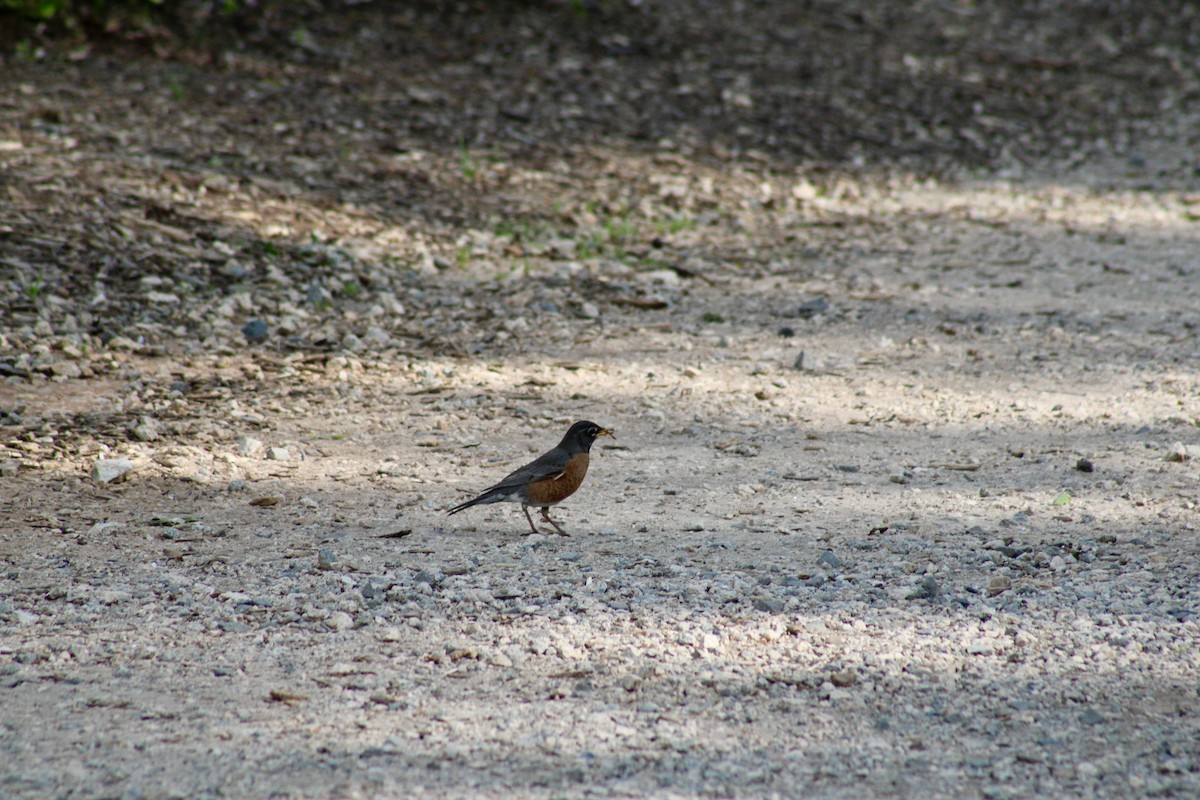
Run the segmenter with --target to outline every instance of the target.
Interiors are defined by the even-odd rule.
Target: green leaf
[[[1070,503],[1072,498],[1068,491],[1063,491],[1054,499],[1052,505],[1056,507],[1064,506]]]

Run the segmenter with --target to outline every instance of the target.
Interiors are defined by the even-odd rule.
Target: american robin
[[[451,515],[476,505],[500,502],[519,502],[531,527],[531,533],[539,533],[527,509],[532,506],[541,508],[541,516],[563,536],[569,535],[548,516],[549,507],[559,503],[574,493],[582,483],[589,465],[589,452],[596,439],[602,436],[614,436],[614,432],[584,419],[573,424],[558,445],[529,464],[518,469],[475,498],[447,511]]]

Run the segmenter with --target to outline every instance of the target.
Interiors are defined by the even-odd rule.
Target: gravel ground
[[[352,186],[356,202],[329,202],[335,159],[279,177],[157,149],[167,112],[130,82],[190,88],[213,67],[152,58],[125,65],[88,54],[14,70],[18,84],[0,149],[14,212],[0,223],[4,310],[0,342],[0,795],[13,798],[692,797],[1194,797],[1200,794],[1200,269],[1192,138],[1185,106],[1162,106],[1136,147],[1089,140],[1083,164],[1054,141],[1038,140],[1039,161],[984,147],[998,161],[976,164],[968,147],[954,172],[911,170],[903,148],[890,169],[868,173],[851,164],[781,167],[778,154],[697,155],[660,141],[647,151],[600,137],[557,155],[407,149]],[[515,506],[478,507],[448,519],[443,511],[553,444],[580,417],[617,430],[596,446],[585,486],[554,514],[571,536],[531,535]],[[213,73],[215,91],[303,74],[253,52]],[[128,153],[115,155],[104,108],[129,102]],[[415,185],[402,211],[373,202],[398,180]],[[42,99],[66,96],[83,105],[51,120]],[[241,156],[267,158],[271,144],[250,140]],[[239,125],[236,107],[199,124]],[[339,61],[352,86],[375,83]],[[1112,40],[1136,53],[1137,31]]]

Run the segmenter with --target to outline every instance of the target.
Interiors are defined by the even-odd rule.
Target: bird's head
[[[564,437],[562,444],[568,446],[577,448],[585,452],[589,450],[597,438],[604,436],[615,437],[614,432],[595,423],[584,419],[573,424]]]

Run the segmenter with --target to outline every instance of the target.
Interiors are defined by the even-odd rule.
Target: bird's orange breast
[[[574,493],[582,483],[587,472],[589,464],[589,455],[585,453],[578,453],[569,460],[565,469],[559,476],[530,483],[525,488],[524,494],[529,505],[546,507],[559,503]]]

